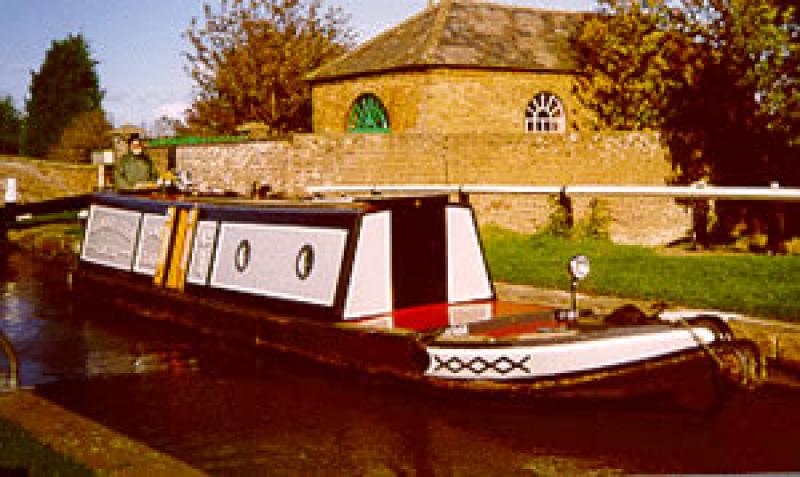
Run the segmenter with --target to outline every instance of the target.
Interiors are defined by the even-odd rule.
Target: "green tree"
[[[75,115],[64,130],[58,143],[50,147],[46,155],[46,159],[66,162],[85,163],[90,162],[90,153],[93,151],[111,148],[111,125],[104,112],[98,109],[93,111],[82,112]]]
[[[39,71],[33,72],[29,97],[26,103],[27,120],[23,136],[23,152],[28,155],[43,156],[52,145],[59,141],[63,130],[77,113],[100,109],[103,93],[100,89],[98,76],[95,70],[96,62],[91,57],[87,42],[81,34],[71,34],[66,39],[53,42]]]
[[[338,8],[323,9],[321,0],[221,0],[217,10],[208,3],[204,4],[204,21],[194,18],[185,36],[191,41],[192,51],[183,54],[187,61],[187,70],[195,82],[196,96],[187,117],[187,123],[193,130],[227,134],[233,133],[237,125],[251,121],[261,121],[277,132],[308,131],[311,125],[311,93],[309,85],[303,79],[306,74],[343,53],[352,44],[353,36],[347,24],[349,18]]]
[[[0,154],[18,154],[20,138],[23,122],[22,114],[16,109],[11,95],[0,99]]]
[[[704,179],[716,184],[764,184],[770,180],[796,181],[796,166],[788,167],[800,142],[799,116],[800,98],[798,60],[800,56],[800,33],[797,8],[792,0],[600,0],[600,14],[588,21],[575,45],[587,75],[578,82],[580,95],[606,125],[618,128],[663,130],[671,149],[676,181],[684,183]]]

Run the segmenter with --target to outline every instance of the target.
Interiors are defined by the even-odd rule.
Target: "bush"
[[[585,220],[575,223],[571,201],[568,197],[560,195],[551,197],[549,201],[551,208],[551,212],[548,217],[548,221],[540,233],[546,235],[569,239],[576,238],[609,239],[609,226],[612,220],[605,203],[597,199],[592,199],[589,205],[589,213]]]
[[[551,210],[548,220],[541,233],[563,238],[568,238],[572,236],[573,232],[573,216],[571,202],[569,198],[563,195],[549,197],[548,200]]]
[[[600,239],[609,239],[609,227],[612,220],[607,207],[604,202],[597,199],[591,199],[589,206],[589,214],[586,220],[579,222],[576,226],[576,234],[581,237]]]
[[[90,163],[90,153],[94,150],[107,149],[111,147],[111,140],[110,136],[111,126],[102,110],[95,110],[77,114],[64,130],[59,142],[48,150],[46,159],[78,163]]]

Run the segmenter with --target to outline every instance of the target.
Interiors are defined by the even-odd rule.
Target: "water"
[[[116,310],[98,309],[89,302],[76,303],[67,288],[64,270],[50,262],[38,262],[25,255],[13,254],[0,260],[0,326],[19,351],[22,385],[34,386],[38,394],[215,475],[556,475],[626,473],[786,472],[800,470],[797,436],[800,425],[800,393],[776,386],[732,398],[715,414],[691,413],[666,403],[638,402],[610,405],[606,403],[554,404],[494,403],[467,401],[457,396],[433,397],[411,389],[380,385],[278,355],[229,347],[163,323],[155,324]]]

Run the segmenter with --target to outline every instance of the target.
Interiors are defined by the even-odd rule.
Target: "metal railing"
[[[357,185],[313,186],[307,187],[308,193],[316,195],[327,194],[350,194],[367,193],[371,194],[416,193],[479,194],[525,194],[578,196],[576,195],[631,197],[657,197],[681,199],[710,200],[747,200],[800,202],[800,188],[785,188],[775,184],[768,187],[728,187],[699,184],[687,186],[596,185],[533,186],[515,185],[424,185],[420,184],[400,185]]]
[[[0,330],[0,349],[2,349],[8,360],[8,372],[6,382],[0,385],[0,391],[15,391],[19,389],[19,366],[18,357],[11,342],[7,338],[4,333]]]

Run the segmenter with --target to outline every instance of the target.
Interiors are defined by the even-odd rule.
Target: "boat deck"
[[[488,300],[465,304],[432,304],[398,309],[386,314],[347,322],[351,326],[384,330],[393,329],[426,333],[459,327],[470,328],[474,327],[479,323],[495,323],[502,318],[505,326],[490,326],[485,331],[487,336],[503,336],[520,332],[523,328],[533,331],[543,328],[549,329],[560,326],[555,320],[552,308],[536,305]],[[508,320],[516,316],[518,320]]]

